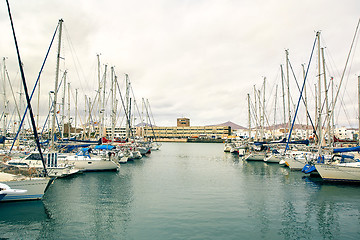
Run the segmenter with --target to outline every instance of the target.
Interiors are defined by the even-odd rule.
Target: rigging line
[[[291,135],[295,121],[297,114],[300,103],[302,96],[302,95],[306,81],[308,73],[309,68],[313,54],[315,47],[315,45],[317,41],[317,35],[316,35],[313,46],[310,57],[304,80],[298,101],[296,109],[294,116],[293,122],[291,127],[289,133],[286,145],[285,152],[289,149],[289,144],[291,137]],[[315,133],[316,135],[316,132]]]
[[[330,117],[331,119],[334,113],[334,110],[337,100],[341,86],[343,81],[343,77],[344,77],[347,66],[352,50],[354,43],[355,40],[357,35],[360,22],[360,17],[355,31],[355,32],[351,45],[350,50],[348,54],[344,69],[342,74],[340,82],[338,91],[337,92],[335,97],[333,107],[332,105],[331,115]]]
[[[129,83],[132,94],[134,98],[134,103],[138,112],[138,113],[140,117],[141,123],[144,123],[143,119],[140,112],[138,105],[135,99],[136,99],[134,93],[131,82]]]
[[[124,101],[122,96],[120,87],[118,81],[116,81],[116,85],[119,91],[121,101],[123,108],[125,112],[126,120],[129,125],[130,127],[131,125],[131,124],[128,114],[126,113],[126,109]],[[133,135],[133,131],[131,130],[131,126],[130,128],[130,132],[132,137],[135,139]]]
[[[352,63],[353,63],[355,56],[355,54],[354,55],[353,53],[350,65],[348,72],[347,80],[345,86],[343,95],[344,97],[345,93],[347,94],[350,101],[353,102],[346,88],[346,87],[348,83],[349,82],[351,69],[353,65]],[[355,42],[354,50],[354,54],[356,51],[357,45],[358,41],[356,41],[359,39],[359,35],[357,35],[357,39]],[[356,112],[355,105],[352,105],[353,107],[354,112]]]
[[[43,132],[47,123],[47,121],[50,115],[51,111],[53,111],[54,103],[54,102],[51,97],[50,95],[50,102],[52,103],[50,107],[49,111],[43,126],[42,130],[40,134],[42,137],[43,133]],[[64,79],[64,74],[63,77],[62,77],[58,87],[57,90],[58,93],[59,91],[61,86]],[[56,121],[58,121],[57,118],[56,113],[54,113],[56,118]],[[59,133],[60,132],[60,128],[58,128]]]
[[[148,99],[147,100],[149,107],[150,113],[152,117],[154,125],[155,127],[156,125],[153,113],[152,112],[151,106],[150,105]]]
[[[92,112],[95,105],[96,103],[97,105],[97,100],[96,102],[98,95],[98,93],[100,92],[96,91],[96,94],[92,104],[89,111],[89,116],[87,122],[84,123],[86,124],[90,124],[91,119],[93,122],[92,116]]]
[[[43,62],[36,81],[33,89],[29,100],[31,101],[32,98],[39,80],[47,59],[51,48],[57,32],[59,24],[57,24],[56,28],[54,33],[49,47],[44,60]],[[24,113],[23,117],[19,125],[19,127],[14,139],[12,145],[10,149],[10,153],[12,151],[14,144],[21,130],[22,125],[29,106],[27,106]],[[8,4],[9,14],[10,16],[10,9]],[[14,33],[14,39],[15,37],[15,31]],[[22,71],[24,71],[20,69],[20,73]],[[18,103],[21,104],[21,103],[22,102]]]
[[[156,141],[156,136],[154,130],[152,122],[151,124],[151,119],[149,114],[147,104],[145,102],[144,98],[142,99],[145,107],[146,112],[149,122],[150,125],[152,130],[155,141]]]
[[[263,111],[264,116],[268,125],[269,128],[270,126],[266,112],[263,108],[262,104],[260,104],[260,107]],[[258,96],[260,99],[259,91],[257,94],[257,98]],[[264,128],[266,127],[264,126],[263,126]]]
[[[272,88],[270,92],[269,96],[273,96],[273,91],[276,85],[277,84],[272,84]],[[265,105],[265,109],[266,109],[268,108],[268,104],[271,104],[269,103],[273,101],[270,101],[270,100],[273,100],[270,98],[269,97],[269,102],[268,100]],[[280,75],[280,68],[279,68],[276,75],[275,79],[279,79],[278,78]],[[274,98],[275,100],[275,97]]]
[[[80,121],[80,125],[83,126],[83,122],[80,114],[78,110],[77,116],[79,117]],[[77,99],[74,97],[74,91],[71,87],[70,93],[71,91],[72,100],[73,100]],[[76,114],[75,110],[76,112],[75,108],[73,111],[75,112],[74,115],[76,115]],[[76,126],[75,127],[76,129]]]
[[[21,117],[17,102],[15,96],[12,86],[9,76],[7,69],[5,67],[5,72],[8,80],[11,91],[13,97],[17,112],[19,119],[20,122],[21,118]],[[5,82],[5,79],[4,80]]]
[[[333,61],[331,62],[330,63],[331,67],[333,68],[331,63],[333,63],[335,66],[335,62],[329,49],[327,48],[326,47],[326,52],[330,59],[330,61]],[[322,46],[328,46],[328,44],[327,44],[323,33],[322,36],[320,40],[323,44]],[[338,69],[339,68],[335,68],[335,70],[331,72],[336,72],[336,74],[338,74],[339,79],[341,75]],[[328,63],[327,61],[326,64]]]
[[[152,110],[148,99],[147,98],[147,103],[149,104],[147,104],[149,108],[150,114],[152,117],[153,121],[153,125],[151,125],[151,126],[153,133],[155,141],[157,141],[156,138],[155,133],[153,127],[154,125],[156,128],[155,120],[153,116]],[[149,119],[151,123],[150,115],[149,118]]]
[[[72,58],[75,67],[75,71],[79,81],[80,87],[83,93],[85,90],[82,84],[81,78],[79,73],[78,69],[80,69],[82,75],[82,79],[86,79],[85,75],[82,68],[78,57],[72,42],[70,36],[70,35],[67,29],[66,24],[64,24],[65,35],[67,39],[69,44],[69,48]]]
[[[45,176],[49,175],[47,173],[45,161],[42,153],[38,135],[35,122],[30,99],[25,78],[25,74],[23,68],[18,45],[15,33],[15,31],[13,23],[8,0],[6,0],[7,4],[8,12],[11,24],[14,39],[18,60],[18,62],[20,70],[23,83],[24,90],[26,97],[28,107],[31,118],[32,125],[35,139],[38,150],[39,151],[44,170],[44,174]]]
[[[291,70],[296,83],[296,85],[300,93],[301,93],[301,91],[301,90],[296,77],[292,66],[290,60],[289,61],[289,65]],[[313,129],[313,131],[316,135],[316,129],[313,122],[311,117],[309,111],[307,111],[307,116],[309,119],[312,127]],[[301,94],[301,99],[306,107],[307,104],[308,103],[306,103],[304,98]],[[305,82],[304,80],[304,84],[306,84]]]
[[[343,108],[339,108],[343,110],[346,116],[346,118],[348,122],[349,126],[351,126],[351,124],[349,120],[350,119],[348,115],[348,113],[345,107],[344,96],[341,96],[340,101],[341,107]],[[340,114],[340,111],[339,109],[337,116],[337,122]]]
[[[352,125],[349,120],[350,118],[347,111],[346,112],[346,108],[345,108],[343,99],[341,99],[341,105],[343,106],[343,110],[346,116],[346,118],[348,122],[349,126],[351,126]]]
[[[250,114],[254,117],[252,118],[255,122],[255,123],[256,129],[258,124],[259,126],[259,122],[256,112],[255,107],[252,101],[250,101],[251,108],[253,113],[256,113],[254,114]]]

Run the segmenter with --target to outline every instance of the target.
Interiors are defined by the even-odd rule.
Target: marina
[[[319,179],[312,179],[297,171],[291,171],[287,168],[258,161],[248,162],[233,154],[222,152],[224,144],[214,143],[163,143],[162,150],[151,153],[148,157],[123,165],[120,172],[89,172],[69,178],[57,179],[49,188],[42,201],[0,203],[0,237],[12,239],[26,238],[31,239],[82,239],[86,238],[121,239],[288,239],[356,239],[360,237],[358,229],[359,223],[360,189],[357,185],[341,184],[326,184]]]
[[[350,17],[337,27],[331,26],[334,20],[328,17],[322,24],[330,27],[304,34],[296,27],[288,31],[300,47],[295,52],[281,46],[283,53],[276,53],[273,46],[268,47],[272,37],[264,30],[270,27],[257,28],[255,23],[243,25],[240,32],[231,30],[230,23],[239,16],[232,9],[242,9],[243,3],[213,1],[208,7],[201,1],[199,10],[194,3],[154,4],[154,10],[161,12],[158,22],[139,11],[138,17],[120,20],[127,11],[108,18],[93,13],[104,6],[91,0],[87,10],[76,3],[72,3],[79,12],[62,11],[70,20],[59,18],[56,25],[53,16],[27,29],[22,13],[30,13],[24,5],[5,0],[9,23],[0,18],[0,25],[10,25],[4,32],[4,47],[0,45],[0,54],[4,54],[0,66],[0,239],[360,239],[360,84],[358,43],[360,32],[360,18],[357,19],[353,34],[350,39]],[[99,43],[104,45],[106,53],[89,56]],[[125,5],[135,13],[140,9],[122,1],[115,6]],[[320,21],[314,18],[303,25],[307,28]],[[258,39],[267,47],[254,51]],[[264,69],[270,75],[277,69],[276,76],[268,77],[261,73]],[[257,13],[258,2],[247,6]],[[342,44],[333,40],[335,34],[341,35]],[[203,34],[203,23],[199,19],[210,21]],[[191,16],[191,8],[197,13],[188,20],[179,16]],[[249,27],[251,34],[245,38],[244,27]],[[152,103],[145,97],[138,98],[138,94],[152,96]],[[198,30],[188,32],[194,23]],[[167,21],[176,24],[171,27],[165,26]],[[284,41],[291,43],[291,37],[285,36]],[[213,31],[211,25],[226,34]],[[346,60],[338,56],[347,52]],[[84,16],[81,23],[75,16]],[[145,32],[140,22],[146,22]],[[260,56],[255,60],[250,52]],[[15,47],[11,53],[8,49],[10,45]],[[240,125],[226,119],[235,119]],[[81,65],[77,53],[82,55]],[[152,28],[159,25],[162,30]],[[332,56],[333,48],[337,54]],[[267,53],[259,55],[265,49]]]

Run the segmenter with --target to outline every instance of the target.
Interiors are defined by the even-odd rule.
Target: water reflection
[[[27,201],[23,202],[9,202],[0,204],[0,239],[35,239],[40,237],[41,235],[42,224],[51,218],[46,207],[44,205],[42,201]],[[25,231],[22,229],[26,229]]]
[[[0,204],[0,223],[13,225],[26,223],[29,222],[40,222],[50,218],[50,217],[42,201],[26,201],[24,202],[9,202]]]
[[[79,232],[84,234],[75,237],[80,239],[86,236],[98,239],[102,238],[109,239],[113,239],[116,235],[120,233],[125,237],[127,227],[131,219],[132,187],[132,182],[131,172],[127,171],[117,173],[115,172],[103,172],[83,173],[80,177],[65,179],[58,179],[52,187],[47,193],[44,202],[50,210],[50,214],[52,217],[52,221],[48,221],[41,238],[48,239],[56,239],[58,234],[61,229],[68,229],[68,231],[63,233],[65,238],[74,238],[72,232]]]
[[[325,183],[319,179],[311,179],[298,172],[292,172],[285,168],[260,162],[248,162],[244,161],[242,166],[242,170],[241,174],[245,176],[243,184],[247,194],[247,200],[246,204],[249,212],[254,219],[258,219],[257,228],[261,237],[273,234],[272,229],[278,229],[278,234],[284,239],[338,239],[343,236],[359,234],[358,228],[360,219],[359,209],[360,207],[360,195],[359,186],[339,184],[333,184]],[[280,224],[276,226],[277,221],[274,209],[277,209],[280,216]],[[271,219],[273,224],[268,225]]]

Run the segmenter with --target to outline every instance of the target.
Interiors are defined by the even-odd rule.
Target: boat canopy
[[[115,148],[115,146],[109,145],[98,145],[94,147],[94,149],[99,150],[113,150],[111,149]]]
[[[258,145],[271,144],[275,144],[286,143],[286,138],[281,139],[283,140],[278,141],[262,142],[254,142],[255,145],[260,146]],[[289,144],[298,144],[309,145],[310,143],[310,141],[308,140],[298,140],[294,141],[290,141]]]
[[[357,147],[343,148],[339,148],[333,149],[333,153],[349,152],[357,151],[359,152],[360,150],[360,146],[355,146]]]

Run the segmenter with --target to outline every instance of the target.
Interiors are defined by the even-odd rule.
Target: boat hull
[[[252,153],[248,155],[245,159],[245,160],[250,161],[264,161],[265,157],[266,157],[266,153]]]
[[[285,161],[286,166],[287,166],[291,169],[289,170],[296,171],[301,171],[304,167],[306,164],[306,160],[301,158],[300,159],[290,158],[286,158]]]
[[[26,190],[26,192],[20,192],[11,194],[7,194],[3,196],[0,200],[2,202],[16,201],[33,200],[38,200],[42,198],[46,190],[49,185],[54,180],[50,178],[33,178],[31,179],[18,180],[10,181],[5,181],[4,183],[8,185],[10,188],[15,189],[19,189]]]
[[[88,159],[90,160],[79,160],[71,162],[74,166],[76,168],[82,171],[115,171],[117,170],[119,166],[115,163],[113,161],[107,160],[94,160]]]
[[[322,179],[326,181],[336,181],[355,182],[360,182],[360,167],[342,166],[327,164],[316,164],[315,166]]]
[[[270,156],[265,158],[264,161],[268,163],[279,163],[281,160],[282,159],[278,156],[273,154],[271,155]]]

